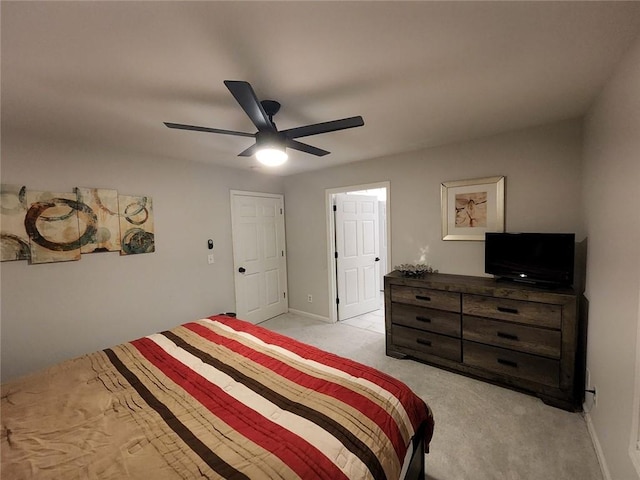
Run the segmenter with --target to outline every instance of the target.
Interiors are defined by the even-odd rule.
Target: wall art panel
[[[125,255],[155,252],[154,225],[152,198],[147,196],[141,196],[119,195],[118,199],[119,203],[121,246],[120,254]]]
[[[29,206],[24,221],[25,228],[29,238],[32,264],[80,260],[80,246],[95,234],[95,216],[89,207],[77,202],[75,193],[60,193],[27,191],[27,202]],[[79,215],[82,216],[86,228],[81,236],[78,221]]]
[[[118,209],[118,190],[81,187],[76,187],[77,201],[82,205],[91,209],[95,216],[95,235],[81,245],[81,253],[116,251],[120,251],[120,225]],[[79,215],[80,232],[91,226],[83,222],[93,220],[93,217]]]
[[[25,217],[27,211],[26,186],[2,184],[0,188],[0,261],[27,260],[30,258],[30,251],[29,238],[26,231],[24,223]]]

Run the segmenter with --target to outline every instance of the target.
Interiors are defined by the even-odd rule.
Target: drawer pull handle
[[[432,344],[432,342],[431,341],[419,338],[415,340],[417,343],[422,345],[431,346]]]
[[[517,309],[513,308],[505,307],[497,307],[497,310],[504,313],[518,314],[519,313]]]
[[[415,295],[415,297],[417,300],[430,301],[431,299],[430,297],[426,296],[419,295]]]
[[[431,319],[427,317],[419,316],[415,316],[416,320],[428,323],[431,323]]]
[[[501,338],[518,341],[519,339],[517,335],[501,332],[497,332],[497,336]]]
[[[500,364],[512,367],[517,368],[518,366],[517,362],[512,361],[499,358],[498,357],[497,362],[500,363]]]

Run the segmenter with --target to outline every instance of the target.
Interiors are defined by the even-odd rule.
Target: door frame
[[[288,280],[288,265],[286,246],[286,224],[284,217],[286,213],[284,199],[284,194],[276,194],[251,191],[235,190],[231,190],[229,195],[230,203],[231,227],[233,276],[234,286],[234,297],[235,311],[238,312],[238,284],[236,274],[236,264],[235,255],[237,247],[234,236],[234,223],[235,213],[234,196],[238,195],[243,196],[269,198],[281,199],[283,212],[282,215],[282,234],[284,265],[284,274],[283,285],[285,296],[285,313],[287,313],[289,305]]]
[[[327,248],[329,300],[329,323],[336,323],[338,320],[338,310],[336,302],[337,294],[337,280],[336,282],[337,271],[335,259],[335,229],[332,198],[336,194],[364,190],[386,188],[386,206],[387,210],[386,221],[386,235],[387,255],[385,269],[391,271],[391,257],[390,253],[391,247],[390,228],[391,220],[390,197],[390,181],[380,182],[325,189],[325,200],[327,231]]]

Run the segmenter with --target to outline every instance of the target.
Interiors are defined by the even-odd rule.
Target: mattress
[[[219,314],[58,364],[42,371],[2,385],[2,429],[1,478],[70,478],[237,479],[400,479],[414,443],[427,448],[433,432],[433,418],[429,407],[403,383],[375,369],[319,349],[255,325]]]

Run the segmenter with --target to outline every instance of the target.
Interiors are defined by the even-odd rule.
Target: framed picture
[[[469,240],[482,241],[485,237],[485,232],[504,232],[504,175],[484,178],[445,182],[441,184],[442,234],[442,240]]]

